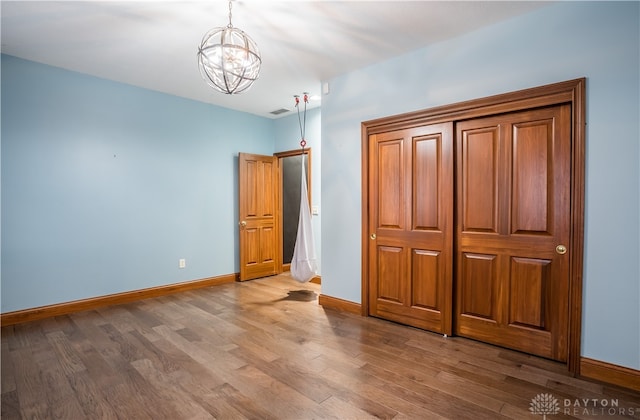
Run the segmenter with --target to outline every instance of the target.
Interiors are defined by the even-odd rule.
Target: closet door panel
[[[488,321],[496,322],[496,315],[495,311],[496,307],[497,287],[496,277],[497,273],[497,263],[495,255],[467,253],[462,254],[462,269],[458,279],[458,287],[460,290],[460,297],[459,304],[462,317],[468,317],[481,318]]]
[[[396,279],[405,277],[404,248],[387,246],[380,246],[378,249],[378,270],[377,274],[378,280],[378,298],[385,301],[399,304],[403,304],[405,300],[405,295],[402,283]]]
[[[546,324],[547,313],[550,308],[547,307],[549,286],[551,279],[551,261],[541,259],[519,258],[512,258],[511,265],[510,282],[510,295],[509,299],[511,303],[510,307],[509,320],[509,325],[519,325],[537,329],[544,329]]]
[[[512,148],[513,160],[512,215],[511,232],[515,234],[521,233],[538,234],[550,234],[553,212],[553,208],[549,206],[553,201],[553,173],[550,167],[553,150],[552,120],[542,120],[513,125]]]
[[[441,217],[438,200],[433,199],[440,196],[439,188],[441,183],[439,161],[441,154],[441,139],[439,135],[429,137],[425,137],[414,139],[413,146],[413,160],[412,164],[413,172],[412,176],[413,200],[412,212],[413,230],[422,230],[441,231],[441,224],[439,221]]]
[[[570,105],[562,105],[464,121],[457,124],[457,163],[458,167],[457,190],[457,212],[462,223],[457,228],[457,306],[455,322],[457,334],[561,361],[567,361],[569,283],[568,258],[565,252],[570,232],[570,206],[571,130]],[[482,264],[469,257],[493,255],[495,263],[490,270]]]
[[[498,229],[498,165],[500,140],[499,128],[493,126],[465,130],[462,134],[462,148],[464,156],[459,164],[462,164],[463,189],[461,193],[465,204],[462,216],[462,231],[472,231],[497,233]]]
[[[369,136],[369,209],[370,213],[369,224],[369,314],[375,316],[445,334],[451,334],[452,326],[453,204],[453,125],[448,123],[388,132]]]
[[[404,144],[403,139],[393,139],[381,141],[377,145],[377,153],[378,159],[377,166],[377,173],[381,175],[377,177],[377,190],[378,198],[377,202],[378,212],[378,228],[403,230],[405,225],[405,200],[404,193],[406,181],[405,179]]]
[[[442,253],[438,251],[414,249],[412,253],[412,268],[413,270],[412,277],[418,281],[413,281],[412,300],[411,306],[418,307],[436,311],[439,310],[438,297],[438,274],[442,263],[441,258]]]

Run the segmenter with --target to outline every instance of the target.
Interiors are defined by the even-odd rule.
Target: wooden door
[[[266,156],[251,154],[239,153],[239,220],[240,277],[241,281],[277,274],[277,266],[279,245],[277,231],[277,183],[279,179],[277,169],[277,158],[273,156]]]
[[[568,351],[569,287],[569,253],[565,253],[570,240],[571,110],[569,105],[557,106],[465,121],[456,124],[457,225],[456,230],[456,308],[455,331],[460,335],[566,362]]]
[[[444,334],[451,334],[452,306],[452,290],[453,186],[453,124],[446,123],[384,133],[369,135],[369,236],[369,314],[375,316]]]

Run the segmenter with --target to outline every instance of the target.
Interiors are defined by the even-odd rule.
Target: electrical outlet
[[[179,259],[179,268],[185,268],[186,266],[186,260],[184,259]]]

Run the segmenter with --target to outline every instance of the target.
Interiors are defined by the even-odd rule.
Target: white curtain
[[[312,217],[309,205],[307,188],[307,184],[304,167],[304,153],[302,156],[300,207],[298,229],[290,269],[292,276],[298,281],[303,283],[308,281],[316,275],[317,271],[317,266],[314,241],[312,227]]]

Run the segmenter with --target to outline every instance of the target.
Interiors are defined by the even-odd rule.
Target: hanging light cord
[[[304,107],[303,118],[301,121],[300,112],[300,106],[299,108],[300,99],[299,95],[294,95],[295,100],[295,104],[297,111],[301,136],[300,146],[302,147],[303,153],[306,145],[305,135],[306,129],[306,115],[308,99],[308,93],[305,92],[303,96]]]
[[[232,22],[232,1],[230,0],[229,3],[229,24],[227,26],[228,28],[232,28],[233,27]]]

